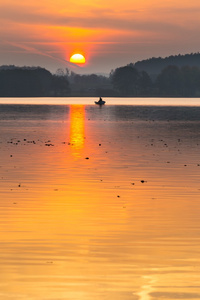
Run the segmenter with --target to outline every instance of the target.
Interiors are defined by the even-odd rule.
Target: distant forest
[[[94,74],[84,75],[77,74],[67,69],[58,69],[55,75],[45,69],[40,67],[30,67],[0,66],[0,97],[67,97],[71,96],[88,97],[179,97],[200,97],[200,53],[171,56],[164,58],[152,58],[123,66],[111,71],[108,76]]]

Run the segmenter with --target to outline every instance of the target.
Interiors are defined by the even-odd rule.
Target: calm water
[[[0,243],[0,300],[78,300],[149,300],[200,299],[200,114],[199,99],[196,99],[196,107],[190,106],[106,105],[100,108],[94,105],[90,98],[91,105],[61,105],[28,105],[26,99],[18,100],[18,104],[23,100],[26,105],[0,105]],[[54,104],[60,102],[54,98]]]

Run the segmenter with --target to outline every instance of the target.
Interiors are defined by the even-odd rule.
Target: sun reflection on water
[[[1,245],[0,260],[1,269],[0,278],[0,300],[43,299],[117,300],[190,299],[200,299],[199,290],[200,259],[199,244],[200,213],[199,168],[199,139],[200,125],[199,121],[182,122],[176,121],[147,121],[135,119],[137,107],[111,108],[107,105],[101,109],[95,106],[71,105],[70,109],[54,107],[34,107],[28,112],[22,107],[21,112],[16,112],[16,106],[7,108],[6,114],[2,111],[0,148],[1,154],[0,172],[0,241]],[[140,108],[142,113],[147,108]]]
[[[81,153],[81,151],[84,147],[85,141],[85,106],[83,105],[70,105],[70,142],[72,154],[74,157],[79,158]]]
[[[141,292],[140,290],[137,294],[140,298],[138,299],[143,300],[151,300],[152,298],[150,294],[154,291],[153,285],[155,284],[156,280],[155,281],[155,276],[151,275],[148,276],[143,276],[143,279],[148,282],[145,282],[141,287]]]

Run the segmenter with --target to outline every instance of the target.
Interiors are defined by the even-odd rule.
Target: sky
[[[161,1],[155,0],[42,0],[0,0],[0,65],[33,66],[41,66],[54,73],[59,68],[67,68],[74,72],[82,74],[101,73],[109,74],[111,70],[141,60],[155,57],[200,52],[200,0],[165,0]],[[82,66],[70,63],[70,56],[76,52],[84,55],[87,62]]]

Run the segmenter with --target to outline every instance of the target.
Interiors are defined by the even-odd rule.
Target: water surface
[[[30,105],[26,104],[0,105],[0,207],[0,267],[0,299],[5,300],[39,299],[46,300],[71,299],[92,300],[115,300],[200,299],[200,180],[200,107],[164,106],[106,105],[100,108],[94,105]]]
[[[200,106],[200,98],[162,98],[150,97],[146,98],[142,97],[134,98],[120,98],[122,97],[114,98],[111,97],[102,99],[109,105],[142,105],[173,106]],[[49,98],[44,97],[40,98],[39,96],[35,98],[0,98],[0,103],[3,104],[45,104],[49,105],[51,104],[56,105],[54,104],[61,105],[79,104],[86,105],[94,105],[94,102],[99,100],[99,98],[91,97],[55,97]]]

